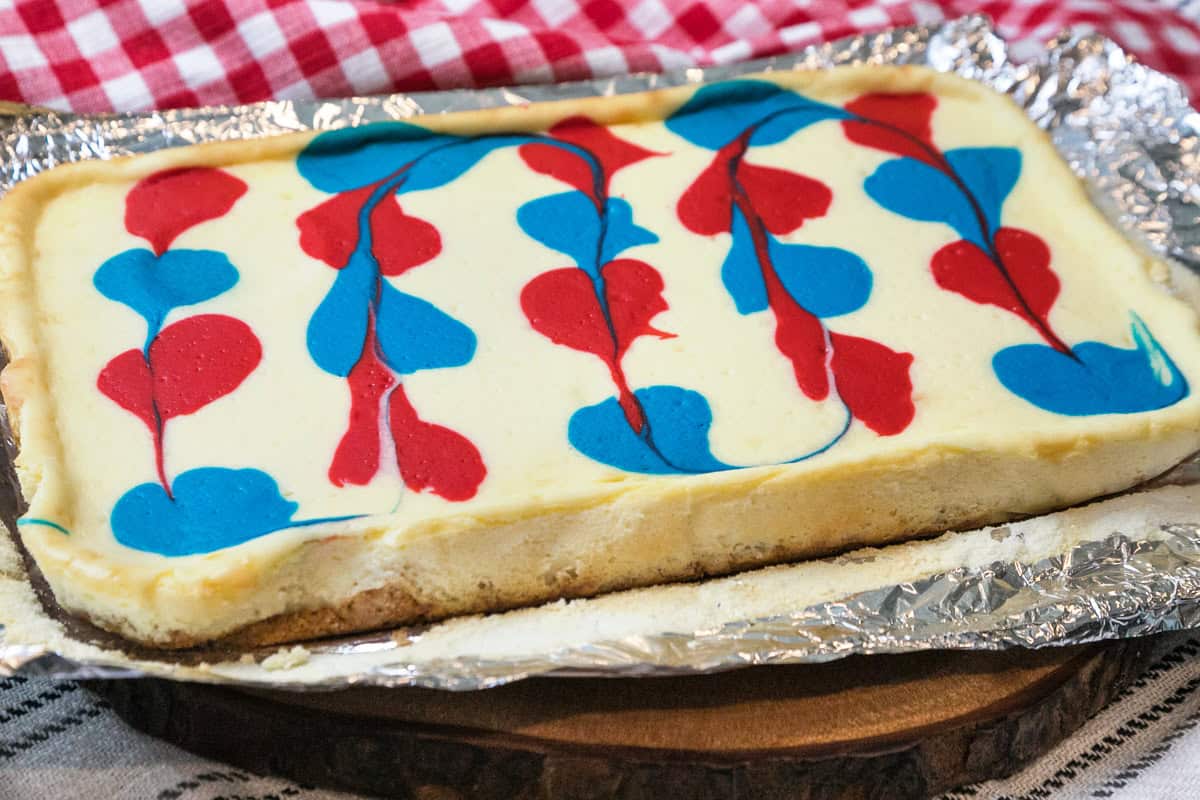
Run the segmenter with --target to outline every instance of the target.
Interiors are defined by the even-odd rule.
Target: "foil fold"
[[[848,655],[936,648],[977,649],[1058,646],[1200,626],[1200,507],[1133,532],[1118,513],[1106,527],[1048,556],[994,560],[915,576],[781,613],[689,627],[667,615],[657,630],[621,636],[567,639],[540,652],[497,656],[450,647],[445,658],[413,658],[412,647],[446,632],[487,621],[448,622],[430,629],[367,634],[290,649],[299,664],[320,663],[323,670],[273,669],[265,653],[209,652],[198,656],[121,652],[68,638],[44,643],[0,639],[0,672],[90,679],[154,675],[248,686],[334,688],[352,685],[413,685],[458,690],[483,688],[534,675],[647,675],[712,671],[753,664],[828,660]],[[1062,34],[1032,63],[1016,63],[984,17],[972,17],[863,35],[759,61],[655,75],[630,75],[576,83],[310,101],[275,101],[244,106],[85,116],[33,109],[0,109],[0,191],[57,164],[94,158],[109,158],[178,146],[549,100],[610,95],[726,79],[751,73],[857,64],[921,64],[977,80],[1009,95],[1046,132],[1105,212],[1138,243],[1200,274],[1200,118],[1176,81],[1136,63],[1113,42],[1095,35]],[[860,575],[892,549],[861,551],[822,562],[848,576]],[[1200,484],[1200,458],[1193,458],[1150,487],[1163,491]],[[901,547],[933,547],[954,537],[977,536],[984,543],[1012,535],[1004,526]],[[497,626],[516,626],[555,612],[537,609],[495,617]],[[615,602],[603,599],[569,604],[601,610]],[[734,591],[757,578],[722,578]],[[23,579],[0,568],[0,582]],[[664,589],[675,593],[702,590],[681,585]]]

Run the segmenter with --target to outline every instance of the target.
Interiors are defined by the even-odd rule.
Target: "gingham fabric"
[[[989,3],[978,0],[615,0],[411,0],[404,2],[329,0],[14,0],[0,0],[0,98],[82,112],[160,108],[514,83],[554,81],[747,60],[854,33],[981,12],[991,15],[1003,35],[1015,42],[1039,43],[1068,25],[1084,25],[1115,38],[1148,65],[1178,76],[1197,97],[1200,91],[1200,3],[1196,0],[1009,0]]]

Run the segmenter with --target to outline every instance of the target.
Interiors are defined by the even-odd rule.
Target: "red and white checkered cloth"
[[[746,60],[854,33],[981,12],[989,14],[1008,39],[1042,41],[1069,25],[1084,25],[1113,37],[1147,64],[1177,76],[1200,98],[1200,0],[994,0],[757,0],[410,0],[401,3],[366,0],[16,0],[0,1],[0,98],[83,112],[129,110],[456,87],[551,81]]]

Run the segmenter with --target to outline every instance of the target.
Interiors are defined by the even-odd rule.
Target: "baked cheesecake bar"
[[[180,148],[130,158],[63,166],[24,182],[0,202],[0,337],[10,359],[1,383],[20,448],[16,464],[26,504],[18,535],[63,609],[146,645],[180,648],[218,640],[268,644],[724,573],[1058,509],[1139,484],[1200,448],[1200,342],[1194,310],[1171,294],[1168,266],[1140,251],[1106,221],[1045,137],[1010,100],[978,84],[921,69],[869,67],[771,75],[659,92],[463,113],[325,132]]]

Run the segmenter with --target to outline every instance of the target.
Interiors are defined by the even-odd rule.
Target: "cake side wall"
[[[388,531],[375,536],[311,541],[294,551],[243,598],[206,598],[203,587],[161,598],[152,615],[105,614],[95,599],[73,607],[73,585],[49,580],[60,603],[106,628],[148,645],[178,649],[222,638],[238,645],[258,645],[441,619],[449,616],[507,609],[554,600],[697,578],[836,553],[862,546],[878,546],[948,530],[967,529],[1070,506],[1126,488],[1161,473],[1200,448],[1200,432],[1187,424],[1162,441],[1105,441],[1078,448],[1062,441],[1063,455],[1054,461],[1029,453],[933,451],[904,463],[875,463],[861,473],[834,471],[824,476],[773,474],[736,489],[721,487],[659,495],[635,490],[610,503],[584,510],[544,514],[505,525],[463,525],[454,530],[401,538],[401,544],[384,544]]]

